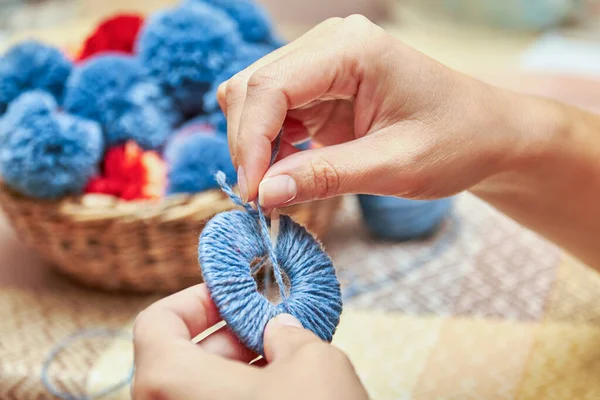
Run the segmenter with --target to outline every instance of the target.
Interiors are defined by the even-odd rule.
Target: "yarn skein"
[[[243,207],[246,211],[238,210],[221,213],[209,221],[202,231],[199,243],[199,259],[204,280],[222,317],[244,345],[259,354],[264,355],[263,333],[267,323],[278,314],[290,313],[300,321],[303,327],[312,331],[323,340],[331,341],[339,321],[342,308],[341,290],[332,261],[320,244],[305,228],[295,222],[289,216],[281,215],[280,229],[276,244],[272,244],[269,233],[269,222],[259,205],[256,210],[239,198],[227,182],[224,173],[218,172],[215,177],[222,189],[234,203]],[[252,275],[257,269],[251,265],[264,259],[266,254],[270,260],[276,281],[279,287],[281,302],[273,305],[258,290],[258,286]],[[284,273],[289,281],[289,292],[284,282]],[[279,141],[276,141],[272,162],[275,157]]]
[[[417,239],[433,234],[448,214],[452,205],[452,198],[428,201],[410,200],[395,197],[364,195],[358,195],[359,201],[364,222],[371,233],[376,236],[383,239],[401,241]]]

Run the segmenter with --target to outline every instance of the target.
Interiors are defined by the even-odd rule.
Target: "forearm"
[[[507,117],[512,119],[508,124],[515,124],[511,128],[518,129],[523,139],[503,171],[485,181],[473,189],[474,193],[520,223],[540,233],[594,268],[600,270],[600,116],[551,101],[517,95],[512,95],[510,108],[512,113],[519,113],[514,119],[507,112]]]

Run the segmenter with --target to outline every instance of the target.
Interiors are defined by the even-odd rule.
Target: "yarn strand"
[[[269,224],[262,208],[259,204],[258,197],[256,203],[256,210],[248,203],[244,203],[242,199],[235,193],[223,172],[220,171],[216,173],[215,177],[223,192],[227,194],[232,201],[236,204],[243,207],[248,212],[252,215],[257,215],[260,228],[260,234],[266,247],[271,262],[274,275],[279,288],[281,300],[286,310],[288,309],[287,304],[288,293],[283,279],[283,275],[275,251],[275,244],[271,239]],[[281,139],[283,130],[281,130],[273,142],[273,147],[271,155],[270,165],[273,165],[279,152]],[[265,291],[269,289],[270,278],[267,269],[265,277]],[[259,270],[260,265],[255,269]]]

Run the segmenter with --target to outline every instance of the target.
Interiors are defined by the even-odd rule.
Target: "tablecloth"
[[[563,253],[558,248],[504,216],[471,195],[465,194],[456,198],[453,214],[429,240],[397,244],[375,240],[365,231],[354,199],[348,197],[324,243],[335,262],[344,295],[345,309],[333,343],[348,353],[373,399],[600,399],[600,275]],[[158,296],[114,295],[86,290],[51,272],[9,235],[3,225],[0,260],[0,399],[51,399],[50,388],[80,396],[103,390],[128,377],[131,370],[132,351],[130,338],[104,335],[72,342],[55,360],[47,371],[47,383],[42,378],[43,363],[63,340],[74,334],[110,330],[127,334],[138,311]],[[104,398],[129,399],[129,387],[125,385]]]

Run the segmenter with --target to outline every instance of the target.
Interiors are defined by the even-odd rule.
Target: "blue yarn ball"
[[[240,50],[235,59],[230,63],[220,72],[212,83],[209,91],[204,96],[204,111],[209,113],[219,109],[217,99],[217,91],[220,84],[228,80],[236,74],[254,63],[276,49],[276,47],[262,44],[245,44]]]
[[[63,107],[70,113],[99,122],[104,130],[107,145],[112,146],[132,139],[145,149],[155,149],[163,145],[170,134],[174,125],[180,118],[171,100],[156,83],[151,81],[144,72],[141,64],[137,58],[127,55],[109,54],[95,57],[74,71],[68,82]]]
[[[137,51],[144,66],[152,76],[161,82],[175,101],[180,111],[185,115],[197,115],[203,111],[203,96],[209,89],[211,84],[228,64],[235,59],[239,47],[242,41],[232,20],[220,10],[205,4],[198,4],[191,7],[181,7],[168,10],[153,15],[142,28],[137,44]]]
[[[219,187],[213,175],[218,171],[223,171],[230,182],[236,182],[237,174],[230,157],[227,140],[220,136],[210,136],[203,134],[193,134],[178,140],[169,142],[165,150],[165,155],[169,166],[168,179],[168,193],[196,193]]]
[[[197,4],[206,3],[221,9],[236,22],[238,30],[245,41],[253,43],[277,43],[273,30],[272,23],[266,10],[259,4],[255,1],[249,0],[188,0],[187,4],[195,5]]]
[[[7,185],[16,191],[31,197],[45,199],[53,199],[72,194],[78,194],[82,192],[90,178],[95,175],[103,153],[103,140],[101,130],[98,124],[92,121],[57,112],[57,104],[50,94],[39,91],[25,92],[11,104],[7,112],[0,122],[0,174]]]
[[[452,202],[450,198],[428,201],[409,200],[395,197],[364,195],[358,195],[359,203],[361,207],[363,218],[370,232],[374,235],[383,239],[402,241],[422,238],[433,234],[448,214],[451,208]]]
[[[199,259],[204,279],[220,314],[243,344],[259,354],[264,354],[263,336],[266,323],[280,313],[290,313],[300,321],[303,327],[310,330],[323,340],[331,341],[339,322],[342,309],[341,291],[332,261],[312,235],[288,216],[281,215],[279,235],[275,249],[269,249],[270,241],[261,234],[256,215],[244,211],[236,210],[219,214],[209,221],[202,231],[199,246]],[[273,251],[281,270],[289,279],[290,293],[285,302],[273,305],[260,293],[251,272],[251,263],[268,255]]]
[[[54,96],[60,104],[62,100],[65,83],[72,70],[72,63],[59,49],[34,41],[25,41],[9,49],[0,59],[0,115],[5,112],[10,102],[26,91],[38,89],[46,91]]]

